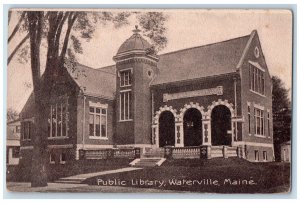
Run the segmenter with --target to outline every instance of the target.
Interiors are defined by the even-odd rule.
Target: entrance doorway
[[[161,113],[159,120],[159,147],[170,146],[174,146],[175,144],[175,119],[173,114],[169,111],[165,111]]]
[[[198,109],[192,108],[191,108],[186,111],[183,119],[184,123],[183,122],[184,132],[184,146],[200,146],[202,143],[202,116]]]
[[[211,118],[211,141],[212,145],[216,146],[221,145],[231,145],[232,138],[231,129],[231,113],[227,106],[221,105],[217,105],[219,106],[214,107],[212,111]]]

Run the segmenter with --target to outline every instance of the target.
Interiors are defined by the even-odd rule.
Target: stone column
[[[209,119],[202,119],[202,145],[207,145],[211,146],[211,120]]]
[[[176,122],[175,125],[175,147],[184,147],[183,127],[183,123],[181,122]]]
[[[159,125],[155,124],[153,125],[152,126],[152,142],[153,140],[152,144],[156,146],[158,149],[159,145],[159,133],[158,126]]]

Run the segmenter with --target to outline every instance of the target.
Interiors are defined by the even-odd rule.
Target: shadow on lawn
[[[288,192],[290,189],[290,165],[286,163],[270,162],[272,163],[252,163],[242,159],[234,158],[222,159],[221,157],[209,160],[192,159],[170,160],[166,161],[163,165],[159,167],[147,168],[140,170],[95,177],[88,179],[83,182],[91,185],[112,186],[134,187],[145,188],[153,188],[166,190],[170,190],[194,192],[227,193],[269,193]]]

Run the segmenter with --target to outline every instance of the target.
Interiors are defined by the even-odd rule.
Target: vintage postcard
[[[7,100],[6,183],[7,190],[11,192],[86,192],[113,193],[180,193],[184,192],[207,193],[287,193],[291,191],[291,99],[293,14],[290,10],[218,9],[65,9],[10,9],[8,16]]]

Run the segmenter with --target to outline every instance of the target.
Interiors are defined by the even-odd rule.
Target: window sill
[[[65,136],[63,137],[48,137],[49,140],[57,140],[66,139],[70,138]]]
[[[252,135],[253,134],[249,134],[247,135],[251,137]]]
[[[60,164],[65,164],[67,162],[64,161],[60,161]]]
[[[257,92],[250,89],[250,93],[251,92],[258,95],[262,97],[266,97],[266,96],[262,94]]]
[[[56,163],[54,162],[50,162],[50,164],[54,165]]]
[[[120,85],[121,88],[127,87],[131,87],[133,85],[124,85],[122,86]]]
[[[119,120],[119,122],[128,122],[133,121],[133,119],[130,119],[126,120]]]
[[[260,135],[254,134],[255,137],[266,138],[268,138],[266,136],[262,135]]]
[[[31,139],[22,139],[22,141],[31,141]]]
[[[108,137],[99,137],[93,136],[89,136],[89,139],[100,140],[108,140]]]

